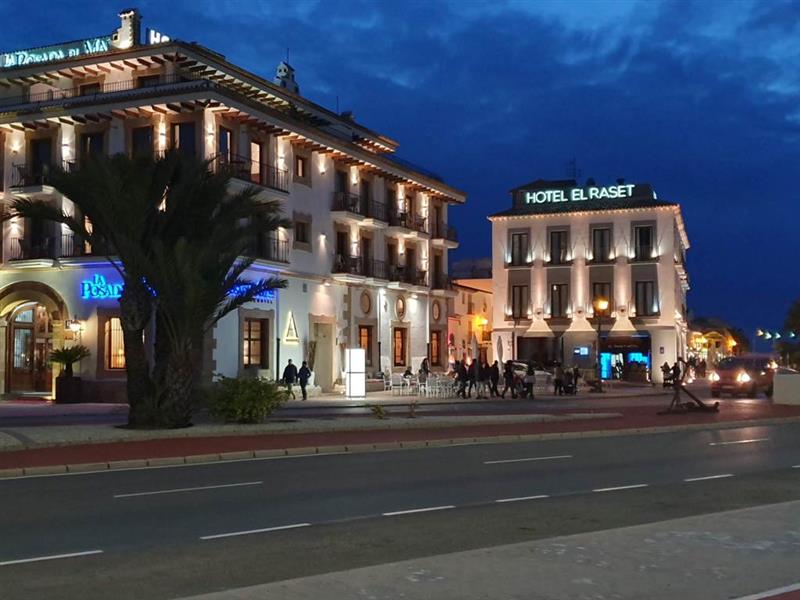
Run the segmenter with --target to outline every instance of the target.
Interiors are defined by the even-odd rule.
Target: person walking
[[[669,386],[670,384],[671,369],[668,362],[666,360],[661,367],[661,369],[663,376],[663,382],[662,387],[665,388]]]
[[[288,394],[291,395],[292,399],[297,399],[293,391],[293,385],[297,379],[298,375],[298,371],[296,366],[293,363],[290,358],[283,372],[283,379],[285,386],[286,384]]]
[[[499,369],[499,365],[497,360],[495,360],[490,368],[490,397],[496,397],[500,395],[498,388],[498,384],[500,375]]]
[[[307,392],[307,385],[311,375],[311,371],[308,366],[307,361],[303,361],[300,369],[298,373],[298,379],[302,394],[302,400],[304,401],[308,399]]]
[[[468,380],[468,373],[465,364],[462,362],[458,362],[456,368],[458,384],[459,385],[457,395],[464,399],[466,398],[466,388]]]
[[[671,379],[673,387],[678,387],[682,384],[681,375],[681,368],[677,360],[673,365],[671,371]]]
[[[467,398],[471,397],[471,393],[477,382],[477,371],[479,367],[478,359],[473,359],[469,366],[467,370],[468,380]]]
[[[563,395],[564,391],[563,387],[564,377],[564,370],[560,363],[557,363],[555,367],[554,374],[554,394],[559,396]]]
[[[535,370],[533,365],[529,363],[527,369],[523,382],[524,384],[524,388],[523,397],[526,398],[534,399],[534,388],[536,379],[535,374]]]
[[[573,377],[573,381],[574,385],[573,394],[577,395],[578,388],[579,382],[580,376],[581,378],[580,370],[577,365],[574,365],[572,369]]]
[[[516,399],[516,392],[514,386],[514,375],[513,362],[509,360],[505,362],[503,375],[504,381],[504,390],[499,396],[504,399],[505,394],[510,388],[512,399]]]

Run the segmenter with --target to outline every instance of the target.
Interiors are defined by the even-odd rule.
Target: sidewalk
[[[384,421],[365,417],[337,419],[305,419],[294,422],[273,422],[257,425],[202,425],[186,429],[146,431],[122,429],[106,425],[0,428],[0,476],[138,467],[313,453],[357,452],[467,443],[511,442],[553,438],[636,434],[680,430],[735,427],[744,424],[748,425],[800,421],[800,407],[769,404],[765,402],[742,403],[722,401],[720,413],[692,413],[681,415],[658,415],[656,406],[630,406],[610,411],[583,412],[567,411],[544,414],[423,417],[413,419],[398,415]]]
[[[343,571],[192,597],[183,600],[253,600],[276,597],[285,600],[315,600],[319,598],[401,598],[408,600],[480,600],[488,598],[567,600],[579,598],[615,598],[621,600],[685,600],[781,598],[800,598],[800,544],[799,501],[795,501],[648,524],[436,556]]]

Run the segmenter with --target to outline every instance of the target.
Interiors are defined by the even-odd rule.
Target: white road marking
[[[780,595],[800,590],[800,583],[794,584],[746,596],[738,598],[734,600],[758,600],[771,598]]]
[[[200,537],[200,540],[211,540],[231,537],[273,532],[298,528],[307,527],[311,525],[310,523],[299,523],[289,525],[258,529],[240,531],[204,536]]]
[[[92,550],[88,551],[79,552],[55,555],[44,556],[22,559],[0,562],[0,566],[5,566],[28,563],[45,561],[78,557],[101,554],[105,551],[102,550]]]
[[[719,474],[715,475],[700,477],[688,478],[684,479],[684,482],[693,482],[711,480],[716,479],[720,479],[733,477],[733,474]]]
[[[496,503],[505,503],[530,500],[543,499],[549,498],[549,495],[535,495],[531,496],[508,498],[495,500]]]
[[[800,464],[799,465],[795,465],[791,467],[794,469],[800,469]]]
[[[767,438],[753,438],[755,439],[750,439],[730,441],[714,442],[709,443],[709,446],[719,446],[732,445],[745,444],[756,443],[770,440]]]
[[[249,486],[262,485],[264,481],[253,481],[251,482],[247,482],[227,484],[180,488],[143,492],[116,494],[113,496],[115,499],[155,495],[179,493],[217,489],[238,487]]]
[[[512,459],[500,460],[484,461],[483,465],[501,464],[522,462],[551,460],[564,459],[572,458],[572,455],[558,455],[554,456],[535,457]]]
[[[593,489],[592,492],[607,492],[623,490],[631,489],[642,488],[648,487],[649,484],[635,484],[633,485],[622,486],[603,488]]]
[[[455,508],[455,505],[442,505],[444,506],[439,506],[407,510],[381,513],[384,516],[393,516],[425,512],[445,510]]]

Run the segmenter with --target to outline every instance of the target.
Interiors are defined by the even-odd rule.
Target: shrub
[[[228,378],[223,376],[210,387],[208,399],[210,414],[227,422],[250,423],[260,423],[283,403],[287,397],[286,391],[281,389],[276,382],[260,378]]]
[[[84,345],[77,344],[73,346],[50,351],[50,361],[61,364],[64,368],[64,376],[69,377],[73,377],[73,364],[81,360],[90,356],[90,350]]]

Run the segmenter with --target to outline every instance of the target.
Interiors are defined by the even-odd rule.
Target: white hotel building
[[[538,180],[511,190],[512,207],[491,216],[493,248],[493,347],[504,349],[504,356],[546,364],[554,361],[595,370],[598,358],[598,327],[602,328],[599,356],[603,377],[611,377],[612,368],[619,364],[624,373],[644,374],[643,364],[650,367],[653,381],[661,381],[660,365],[686,355],[687,331],[686,294],[689,286],[684,257],[689,245],[679,204],[659,199],[647,184],[578,187],[574,180],[558,181]],[[594,302],[601,297],[610,303],[603,314],[596,314]]]
[[[302,97],[289,64],[281,63],[273,82],[228,63],[224,56],[199,45],[169,39],[151,30],[143,44],[137,11],[125,11],[118,31],[98,38],[0,54],[0,184],[4,203],[19,197],[42,198],[73,212],[71,201],[48,184],[48,172],[56,165],[71,169],[91,154],[156,154],[171,148],[235,168],[234,186],[256,185],[264,199],[279,199],[294,228],[265,235],[254,251],[253,279],[274,273],[288,280],[288,287],[221,320],[209,341],[204,373],[277,377],[288,359],[312,361],[317,385],[330,391],[341,377],[346,347],[365,347],[369,372],[416,368],[426,355],[434,366],[446,366],[448,316],[453,295],[448,275],[448,250],[457,246],[455,231],[447,224],[450,205],[465,203],[465,195],[436,176],[393,157],[398,142],[359,125],[349,114],[336,114]],[[81,340],[93,353],[78,366],[88,400],[120,399],[124,391],[124,359],[118,317],[119,278],[103,256],[95,255],[57,223],[20,221],[3,224],[0,272],[0,393],[51,392],[53,373],[47,359],[49,350]]]

